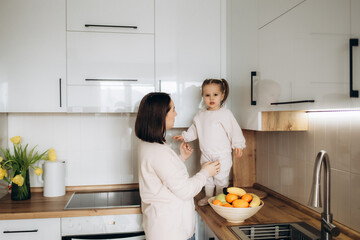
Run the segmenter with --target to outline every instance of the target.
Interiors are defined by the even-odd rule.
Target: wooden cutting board
[[[240,159],[233,157],[233,186],[240,187],[252,187],[256,180],[255,165],[255,145],[256,147],[255,131],[247,130],[243,130],[243,134],[246,140],[246,147],[243,151],[243,155]]]

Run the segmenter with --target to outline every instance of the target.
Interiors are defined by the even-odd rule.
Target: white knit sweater
[[[189,177],[185,164],[175,152],[166,144],[152,143],[141,141],[138,148],[139,174],[139,185],[141,200],[141,207],[143,215],[143,226],[147,240],[185,240],[191,237],[195,231],[195,213],[194,198],[200,191],[204,185],[209,175],[206,170],[202,170],[192,177]]]

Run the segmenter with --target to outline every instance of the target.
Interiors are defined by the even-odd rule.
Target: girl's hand
[[[220,163],[218,159],[217,161],[211,162],[207,162],[202,165],[201,169],[204,169],[208,171],[209,175],[209,177],[212,177],[218,174],[220,170]]]
[[[236,159],[237,158],[241,158],[241,157],[243,154],[243,150],[240,148],[235,148],[234,151]]]
[[[182,142],[180,146],[180,156],[184,161],[188,159],[191,155],[193,151],[193,149],[188,143]]]
[[[173,136],[172,138],[178,141],[184,141],[184,137],[183,139],[182,135],[175,135],[177,136]]]

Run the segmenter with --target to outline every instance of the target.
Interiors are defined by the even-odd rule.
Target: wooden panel
[[[247,130],[243,130],[243,134],[246,140],[246,147],[244,150],[243,155],[239,160],[233,156],[233,185],[239,187],[250,187],[254,184],[256,179],[255,168],[255,145],[256,147],[255,131]]]
[[[261,130],[264,131],[304,131],[308,130],[308,119],[306,111],[270,111],[266,112],[261,112],[261,122],[262,126]]]

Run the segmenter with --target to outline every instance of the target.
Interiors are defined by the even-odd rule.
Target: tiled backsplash
[[[8,113],[8,136],[10,137],[18,135],[22,137],[22,143],[27,144],[31,147],[38,145],[37,150],[44,151],[49,148],[55,148],[58,159],[66,161],[66,186],[115,184],[132,183],[138,183],[137,160],[137,139],[134,134],[135,114],[126,114],[122,113],[116,114],[78,114],[56,113],[52,114],[44,113]],[[186,162],[190,175],[195,173],[200,167],[198,146],[195,146],[195,151],[191,158]],[[176,129],[168,132],[167,141],[178,153],[179,143],[171,139],[171,136],[179,134],[182,129]],[[36,175],[32,172],[30,178],[32,187],[42,186]],[[11,146],[11,142],[6,143]]]
[[[309,121],[309,130],[305,132],[257,132],[256,159],[256,168],[257,182],[274,190],[302,204],[306,205],[309,198],[313,176],[313,169],[316,156],[320,150],[324,150],[328,152],[330,160],[331,170],[331,212],[333,213],[334,219],[360,232],[360,193],[360,112],[324,112],[322,113],[308,113]],[[323,209],[314,209],[321,213]]]

